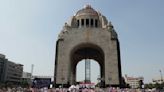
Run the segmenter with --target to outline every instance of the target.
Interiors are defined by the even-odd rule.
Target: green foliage
[[[164,89],[164,82],[159,84],[159,83],[156,82],[155,84],[149,83],[150,84],[145,84],[145,88],[149,88],[150,89],[154,88],[159,89]]]
[[[22,80],[20,83],[21,86],[25,88],[25,87],[29,87],[30,84],[29,84],[27,80]]]
[[[130,88],[130,85],[126,83],[124,78],[122,76],[122,83],[121,88]]]
[[[142,88],[143,83],[144,85],[143,81],[144,80],[139,80],[139,88]]]
[[[145,84],[145,88],[149,88],[150,89],[155,88],[155,85],[151,83],[147,84]]]

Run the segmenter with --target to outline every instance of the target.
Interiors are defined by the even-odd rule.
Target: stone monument
[[[66,23],[65,24],[61,32],[58,37],[58,39],[56,43],[56,48],[55,65],[54,82],[55,86],[63,85],[66,86],[71,85],[76,83],[76,69],[77,63],[83,59],[93,59],[99,63],[100,67],[100,76],[101,81],[104,85],[105,86],[120,86],[121,84],[121,79],[122,77],[121,72],[121,68],[120,51],[119,42],[117,34],[111,22],[108,22],[108,21],[105,16],[93,9],[90,5],[86,5],[85,7],[78,11],[75,15],[71,17],[70,21]]]

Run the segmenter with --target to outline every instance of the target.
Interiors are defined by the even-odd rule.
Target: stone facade
[[[121,82],[121,70],[120,53],[119,40],[118,42],[117,34],[115,31],[111,22],[108,22],[106,18],[98,12],[94,10],[91,6],[87,5],[86,7],[78,11],[75,16],[73,16],[69,22],[70,23],[65,23],[63,29],[59,35],[56,45],[55,71],[54,80],[54,81],[56,85],[64,84],[66,85],[70,85],[75,83],[76,81],[76,67],[78,62],[83,59],[87,58],[96,60],[99,64],[100,65],[101,77],[102,82],[107,86],[120,86]]]

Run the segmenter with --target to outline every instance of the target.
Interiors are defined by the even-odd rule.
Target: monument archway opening
[[[84,59],[79,62],[78,63],[76,67],[76,82],[83,83],[85,83],[86,77],[87,77],[91,78],[89,79],[91,83],[98,84],[96,83],[100,82],[99,78],[100,80],[100,66],[98,62],[92,59],[89,59],[89,63],[90,67],[89,66],[90,69],[89,70],[85,68],[86,66],[85,67],[86,62],[85,61],[87,60]]]
[[[93,44],[81,44],[79,45],[74,48],[73,49],[71,55],[71,60],[70,69],[72,72],[70,76],[70,79],[72,83],[71,84],[77,83],[76,82],[76,67],[79,62],[84,59],[86,64],[88,61],[89,63],[91,59],[96,60],[100,67],[100,74],[101,72],[100,76],[102,80],[103,79],[105,75],[104,70],[105,69],[104,64],[104,54],[103,50],[99,47]],[[90,81],[87,77],[90,75],[85,74],[85,82],[90,82]],[[85,64],[85,69],[87,69],[87,65]],[[89,71],[84,72],[87,73],[89,73]]]

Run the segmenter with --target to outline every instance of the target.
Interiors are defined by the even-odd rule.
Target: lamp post
[[[34,85],[32,84],[33,78],[33,76],[34,64],[31,65],[31,69],[30,82],[30,86]]]
[[[161,78],[161,82],[162,84],[163,80],[162,72],[163,71],[159,70]]]

